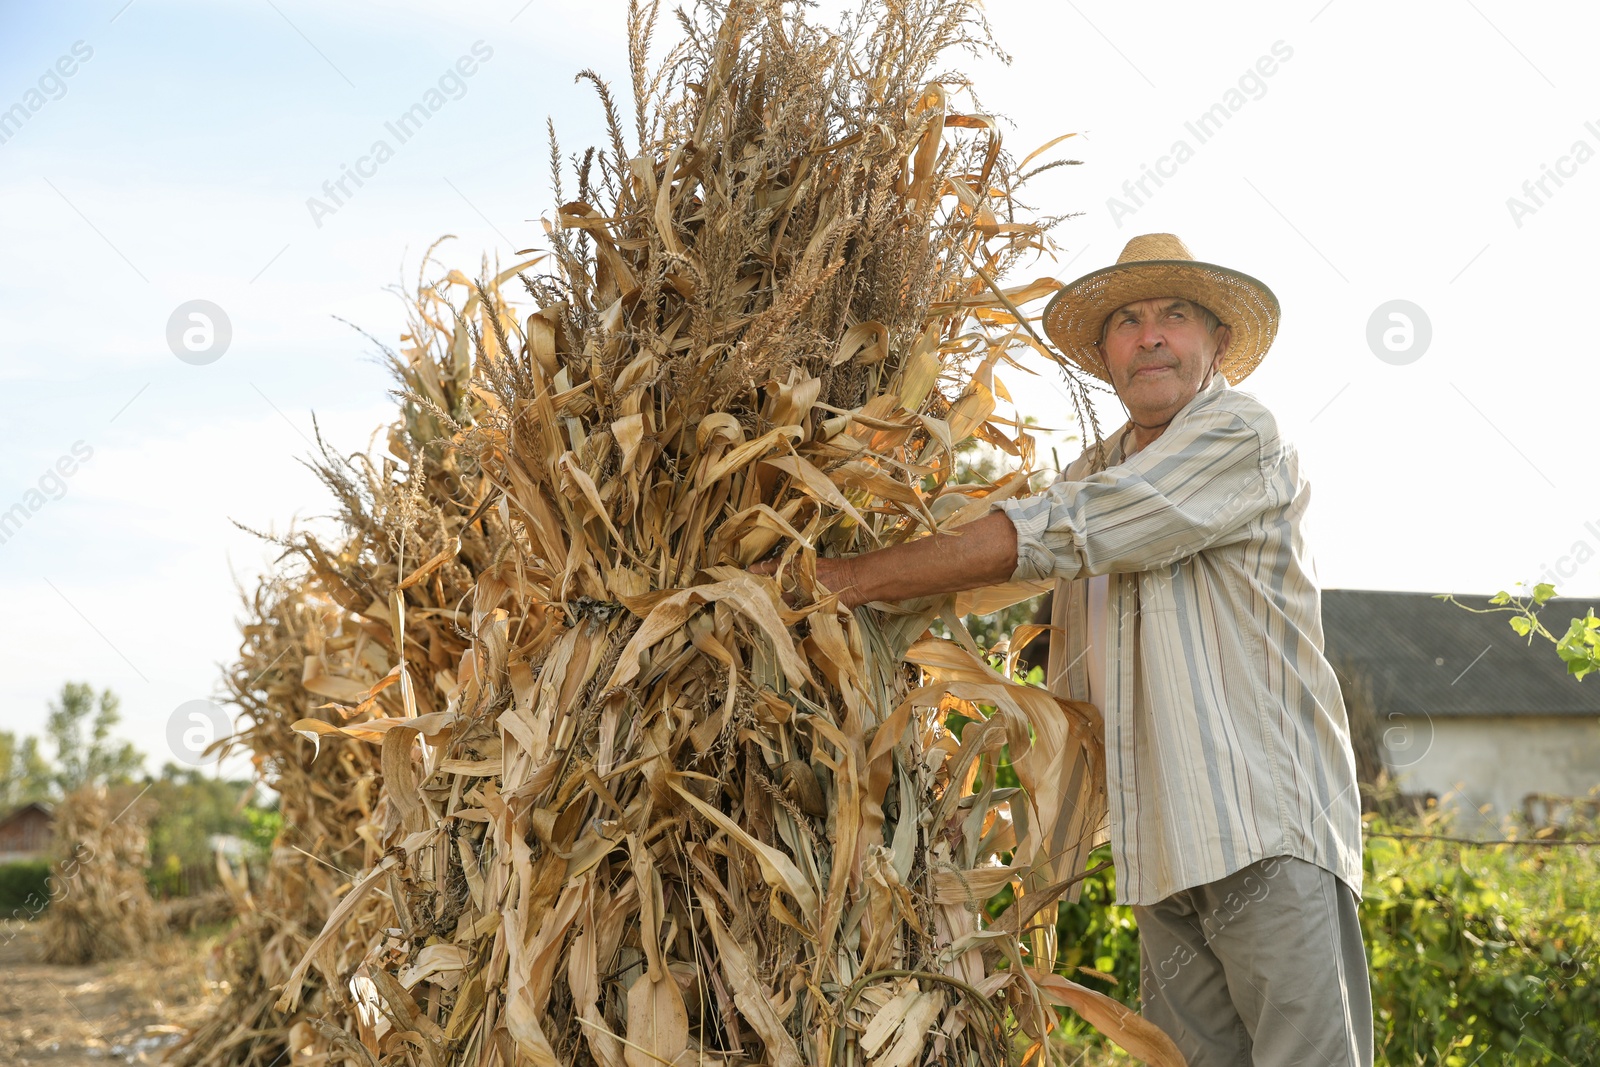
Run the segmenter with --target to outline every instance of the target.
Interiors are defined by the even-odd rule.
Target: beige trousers
[[[1255,863],[1223,879],[1175,893],[1153,905],[1133,908],[1140,936],[1142,1013],[1173,1038],[1192,1067],[1371,1067],[1373,1061],[1373,1021],[1367,963],[1352,890],[1329,872],[1304,860],[1280,856]]]

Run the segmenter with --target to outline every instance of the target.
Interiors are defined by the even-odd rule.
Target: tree
[[[0,813],[30,802],[50,798],[53,780],[51,767],[40,751],[38,739],[32,736],[19,739],[11,732],[0,732]]]
[[[147,780],[147,797],[154,810],[149,829],[150,870],[147,875],[151,890],[164,898],[193,893],[216,883],[216,866],[213,853],[213,836],[237,837],[263,855],[267,854],[278,822],[272,809],[255,804],[255,788],[251,782],[209,777],[198,769],[179,766],[169,762],[162,767],[159,777]]]
[[[62,795],[88,783],[119,784],[130,781],[143,767],[144,757],[130,742],[114,740],[110,731],[120,720],[120,700],[109,688],[100,692],[97,703],[93,688],[86,683],[68,682],[63,684],[59,701],[50,703],[45,734],[56,749],[52,780]]]

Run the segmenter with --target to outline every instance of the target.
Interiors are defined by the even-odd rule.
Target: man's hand
[[[899,601],[996,585],[1009,581],[1017,565],[1017,538],[1015,528],[1003,512],[995,511],[952,532],[939,534],[845,559],[819,557],[816,562],[816,579],[826,590],[838,594],[840,604],[848,608],[875,601]],[[777,561],[767,560],[751,566],[752,572],[768,576],[776,573]]]

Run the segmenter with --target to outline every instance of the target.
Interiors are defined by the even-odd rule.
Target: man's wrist
[[[1047,572],[1039,572],[1037,542],[1025,542],[1017,519],[1013,517],[1013,512],[1028,502],[1013,499],[994,504],[990,514],[998,513],[1005,516],[1011,532],[1010,559],[1011,570],[1000,583],[1044,580],[1049,576]]]
[[[824,592],[843,596],[844,591],[853,580],[853,568],[851,560],[847,558],[818,556],[816,571],[816,582],[819,587],[819,595]]]
[[[833,559],[828,579],[823,583],[829,592],[839,595],[841,600],[847,606],[852,607],[865,601],[856,592],[859,568],[856,557],[847,557]]]

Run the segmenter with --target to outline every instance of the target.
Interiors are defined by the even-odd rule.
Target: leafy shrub
[[[151,782],[148,795],[156,811],[150,826],[150,864],[145,876],[151,893],[161,899],[195,894],[216,884],[217,878],[212,839],[218,834],[242,839],[251,855],[266,852],[281,820],[276,810],[259,807],[254,801],[254,790],[249,782],[211,778],[198,771],[168,763],[163,769],[161,777]]]
[[[1600,868],[1591,849],[1481,846],[1369,836],[1366,842],[1364,896],[1359,913],[1370,962],[1377,1061],[1395,1066],[1491,1067],[1595,1062],[1600,1043],[1600,986],[1595,980],[1600,948]],[[1138,1005],[1138,933],[1131,908],[1114,906],[1114,873],[1110,868],[1086,879],[1080,902],[1058,909],[1061,971],[1132,1006]],[[1102,1038],[1068,1014],[1060,1036],[1074,1049],[1104,1045]],[[1110,975],[1115,984],[1075,970],[1085,966]],[[1368,826],[1374,836],[1394,829],[1375,821]],[[1104,846],[1090,858],[1091,867],[1109,856]]]
[[[1359,913],[1371,958],[1377,1046],[1393,1064],[1440,1064],[1453,1067],[1589,1062],[1600,1039],[1600,988],[1594,981],[1600,951],[1594,910],[1600,903],[1600,875],[1587,849],[1467,846],[1372,837],[1366,844],[1366,894]]]
[[[31,861],[19,861],[0,865],[0,918],[24,917],[36,914],[49,898],[48,879],[50,875],[50,864],[44,860]]]

